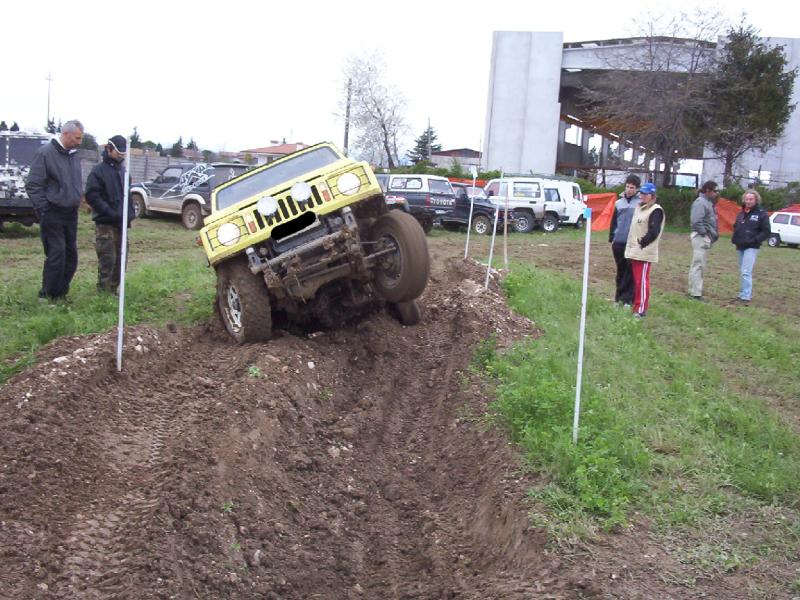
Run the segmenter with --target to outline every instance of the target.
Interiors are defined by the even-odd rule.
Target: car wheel
[[[580,216],[574,225],[576,229],[581,230],[585,227],[585,221],[584,217]]]
[[[202,212],[199,205],[194,202],[190,202],[183,207],[181,216],[184,227],[190,230],[197,230],[201,228],[203,224],[203,219]]]
[[[478,215],[473,218],[472,224],[472,228],[473,232],[479,235],[485,235],[490,233],[491,229],[491,223],[488,217],[484,215]]]
[[[245,260],[240,256],[217,267],[217,302],[221,319],[225,328],[238,344],[270,340],[272,331],[271,311],[268,291],[262,279],[251,272]]]
[[[423,217],[419,218],[419,223],[423,230],[424,234],[429,234],[432,230],[434,226],[434,221],[432,217],[428,216]]]
[[[514,227],[517,232],[523,233],[527,233],[533,230],[534,224],[533,215],[528,212],[519,212],[515,211],[515,218]]]
[[[377,219],[370,233],[371,239],[382,244],[390,252],[381,257],[375,267],[373,284],[377,293],[387,301],[397,303],[407,302],[420,296],[428,281],[429,269],[429,257],[425,234],[415,219],[408,215],[397,211],[390,211]]]
[[[148,212],[143,198],[140,194],[134,194],[132,197],[132,201],[134,210],[134,214],[135,218],[143,218],[148,216]]]
[[[770,247],[778,247],[780,244],[780,238],[779,234],[771,234],[769,237],[767,242]]]
[[[546,214],[543,219],[541,226],[542,230],[547,233],[555,232],[558,228],[559,223],[557,218],[550,214]]]
[[[398,314],[400,323],[406,326],[410,326],[417,325],[421,320],[421,310],[416,300],[412,300],[407,302],[403,302],[395,304]]]

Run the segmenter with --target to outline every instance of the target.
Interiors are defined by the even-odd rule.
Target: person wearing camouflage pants
[[[103,152],[103,161],[94,167],[87,179],[85,197],[92,209],[92,217],[95,222],[96,232],[95,246],[98,259],[98,291],[107,292],[116,294],[120,282],[121,266],[121,250],[123,215],[124,183],[125,172],[122,166],[127,146],[126,139],[118,134],[110,138]],[[134,216],[133,205],[129,204],[126,222],[128,228]]]

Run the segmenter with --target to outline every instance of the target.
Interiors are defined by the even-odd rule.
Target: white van
[[[771,233],[768,239],[768,245],[771,247],[777,247],[784,243],[791,247],[798,247],[800,244],[800,213],[784,212],[774,212],[770,218],[770,222]]]

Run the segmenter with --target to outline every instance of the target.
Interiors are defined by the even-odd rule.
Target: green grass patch
[[[36,352],[41,346],[58,337],[99,332],[116,326],[118,318],[118,297],[96,291],[96,256],[93,245],[94,227],[83,213],[79,225],[79,266],[66,302],[40,304],[37,297],[44,258],[37,227],[9,226],[0,235],[0,260],[4,265],[4,276],[0,284],[0,383],[32,363]],[[212,311],[215,280],[213,270],[207,267],[202,251],[193,244],[195,233],[184,230],[170,220],[144,220],[130,231],[131,246],[126,283],[125,325],[145,323],[162,325],[168,321],[190,323],[210,317]]]
[[[571,438],[575,393],[581,285],[573,277],[520,267],[505,281],[511,305],[543,329],[545,334],[502,355],[480,348],[479,361],[499,381],[496,407],[510,426],[514,439],[522,446],[531,464],[547,481],[532,493],[560,523],[588,519],[607,527],[626,522],[632,511],[644,511],[666,525],[691,524],[704,517],[734,512],[754,504],[796,507],[800,498],[800,437],[761,399],[734,393],[727,385],[723,371],[705,354],[702,342],[712,337],[717,345],[732,344],[739,356],[750,357],[755,363],[788,367],[796,353],[796,342],[779,337],[758,320],[680,299],[669,302],[658,318],[639,323],[630,313],[592,295],[589,300],[579,443],[573,446]],[[784,378],[775,385],[792,386],[791,378]]]

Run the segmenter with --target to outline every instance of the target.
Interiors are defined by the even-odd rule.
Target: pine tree
[[[441,151],[442,146],[436,142],[437,136],[433,127],[429,127],[416,139],[414,147],[407,155],[409,159],[412,163],[416,164],[424,160],[428,160],[431,153]]]
[[[5,121],[3,120],[1,121],[0,122],[0,131],[7,131],[8,129],[8,127]]]
[[[133,132],[130,137],[130,148],[141,148],[143,147],[136,125],[133,129]]]
[[[20,129],[18,123],[15,121],[12,125],[10,129],[10,131],[19,131]]]
[[[195,151],[199,149],[196,143],[193,138],[190,138],[190,140],[187,144],[186,149]]]
[[[184,148],[182,140],[182,135],[173,145],[169,154],[173,157],[182,157]]]
[[[765,152],[774,145],[781,136],[794,108],[791,101],[797,69],[786,71],[788,63],[781,46],[771,47],[762,42],[752,26],[741,24],[729,31],[718,66],[712,76],[712,82],[709,91],[711,109],[700,122],[708,144],[724,161],[724,185],[732,183],[734,163],[747,151],[754,150]]]

